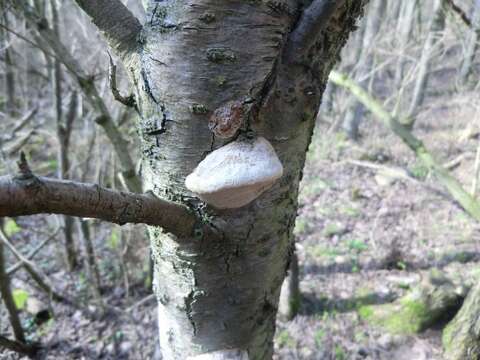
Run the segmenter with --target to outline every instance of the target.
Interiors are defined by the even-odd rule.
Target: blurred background
[[[480,162],[480,59],[476,54],[480,31],[480,0],[372,0],[337,64],[337,76],[330,82],[323,97],[301,187],[299,214],[295,229],[298,268],[290,269],[294,284],[298,284],[299,294],[288,294],[296,300],[280,310],[276,339],[276,359],[442,359],[442,328],[458,310],[480,270],[480,231],[478,205]],[[140,156],[136,142],[135,111],[114,100],[109,85],[109,56],[100,35],[72,1],[34,0],[32,11],[16,11],[0,1],[0,175],[14,174],[20,150],[25,151],[35,174],[97,183],[110,188],[141,191],[137,176]],[[128,225],[121,227],[88,219],[78,219],[62,216],[35,216],[4,220],[0,234],[0,283],[8,279],[15,307],[20,310],[20,331],[27,340],[42,342],[46,359],[151,359],[155,354],[156,304],[152,291],[148,243],[144,227]],[[7,308],[0,307],[0,335],[12,334]],[[122,95],[130,92],[124,69],[117,67],[117,83]],[[140,1],[130,0],[125,3],[140,18],[144,18]],[[17,359],[16,354],[0,349],[0,359]],[[397,123],[412,131],[406,135],[394,130]],[[44,30],[46,26],[54,30],[53,40]],[[419,300],[412,311],[411,296]],[[408,143],[412,136],[423,143]],[[435,166],[429,166],[430,156],[436,160]]]

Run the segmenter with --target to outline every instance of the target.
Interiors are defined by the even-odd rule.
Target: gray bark
[[[442,339],[445,350],[445,360],[476,360],[480,359],[480,285],[476,284],[469,292],[465,301],[460,310],[444,330]]]
[[[120,0],[76,0],[77,4],[89,15],[92,21],[102,33],[111,48],[122,58],[130,54],[138,45],[137,38],[142,28],[140,23]]]
[[[282,45],[295,21],[294,10],[297,5],[293,1],[283,2],[273,8],[262,2],[229,2],[199,1],[187,8],[183,2],[167,1],[160,3],[151,2],[149,17],[143,36],[145,45],[140,57],[140,71],[132,74],[137,87],[137,103],[141,114],[140,127],[144,159],[145,188],[153,190],[159,197],[188,204],[196,213],[200,222],[206,223],[215,229],[216,234],[205,234],[197,230],[191,236],[178,237],[160,232],[156,227],[149,229],[155,263],[155,290],[159,303],[160,343],[164,359],[179,359],[225,349],[247,350],[250,359],[270,359],[273,351],[272,344],[279,293],[293,245],[291,233],[296,213],[298,184],[320,100],[328,74],[353,22],[351,17],[361,9],[362,2],[349,3],[346,22],[329,27],[326,33],[317,32],[313,40],[315,51],[309,51],[309,61],[294,58],[295,51],[287,52],[282,63]],[[185,188],[184,179],[212,148],[212,134],[208,128],[208,115],[229,101],[241,101],[251,97],[255,105],[250,117],[250,130],[268,139],[273,145],[285,168],[284,176],[275,186],[250,205],[236,210],[216,210],[204,205]],[[191,110],[195,103],[208,110],[208,114],[198,114]],[[213,138],[213,149],[224,143]]]

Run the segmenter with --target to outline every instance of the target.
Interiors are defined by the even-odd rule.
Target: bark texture
[[[155,262],[155,290],[159,303],[160,344],[164,359],[177,359],[230,349],[246,350],[250,359],[270,359],[273,351],[273,338],[280,288],[288,266],[293,247],[291,234],[296,214],[298,185],[321,97],[328,75],[363,5],[364,1],[349,1],[332,11],[329,23],[302,26],[301,5],[295,1],[218,2],[210,0],[180,1],[150,2],[148,21],[142,35],[143,47],[138,56],[140,71],[132,70],[132,77],[137,86],[137,103],[141,116],[139,127],[143,148],[145,188],[153,191],[158,197],[188,205],[196,215],[199,223],[215,230],[208,235],[198,228],[191,237],[180,237],[162,233],[158,228],[149,228]],[[239,136],[263,136],[271,142],[284,165],[285,173],[275,186],[252,203],[242,208],[222,211],[206,206],[184,187],[184,179],[209,152],[225,144],[225,140],[215,138],[208,126],[209,115],[230,101],[242,101],[249,109]],[[287,45],[290,32],[293,38],[306,39],[305,46]],[[316,4],[308,14],[315,14],[318,8]]]
[[[442,339],[445,351],[444,355],[446,360],[476,360],[480,359],[480,285],[476,284],[470,291],[462,307],[455,317],[444,330]]]
[[[118,192],[95,185],[40,177],[32,175],[26,176],[13,177],[5,176],[0,178],[0,217],[7,216],[17,216],[43,213],[52,214],[63,214],[82,217],[93,217],[119,224],[132,223],[144,223],[158,226],[162,225],[168,231],[173,231],[180,234],[188,235],[193,231],[194,219],[187,208],[167,201],[161,200],[152,195],[146,194],[136,194],[124,192]]]

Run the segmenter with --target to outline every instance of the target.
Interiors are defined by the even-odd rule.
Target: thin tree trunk
[[[439,39],[440,33],[444,28],[445,22],[443,4],[445,0],[434,0],[433,11],[433,15],[429,26],[428,33],[422,52],[418,67],[418,72],[409,109],[405,116],[409,119],[413,119],[416,111],[423,103],[425,97],[426,87],[427,86],[430,69],[432,56],[435,51],[435,46]]]
[[[466,83],[470,74],[471,74],[475,58],[476,52],[478,48],[478,42],[480,34],[480,0],[475,0],[473,6],[473,11],[472,28],[468,30],[470,33],[467,42],[462,65],[460,71],[460,79],[462,83]]]
[[[368,13],[365,20],[367,21],[361,47],[363,49],[359,60],[355,78],[363,85],[367,85],[374,76],[374,74],[369,74],[373,71],[374,57],[373,52],[375,39],[378,34],[383,19],[382,15],[385,11],[386,5],[386,1],[382,0],[375,0],[370,3]],[[359,127],[364,115],[365,110],[362,104],[354,99],[352,104],[348,108],[343,124],[343,128],[349,138],[355,141],[358,139],[359,133]]]
[[[411,0],[402,2],[402,15],[398,24],[397,32],[399,35],[398,48],[401,52],[397,64],[395,72],[395,88],[399,89],[402,85],[404,74],[405,67],[406,63],[405,56],[401,56],[406,53],[408,44],[411,39],[413,29],[414,21],[416,20],[415,13],[418,4],[418,0]]]
[[[25,337],[16,306],[11,292],[10,285],[10,281],[8,276],[6,272],[4,250],[3,244],[0,240],[0,293],[3,301],[7,309],[9,317],[10,322],[12,326],[13,332],[16,340],[22,343],[25,343]],[[0,226],[2,225],[0,220]]]
[[[56,114],[57,136],[59,142],[58,155],[59,179],[68,179],[70,167],[69,152],[69,146],[73,120],[76,115],[76,108],[77,104],[76,93],[73,93],[68,116],[64,120],[63,109],[63,101],[64,95],[62,89],[63,75],[62,66],[59,60],[55,59],[53,63],[54,67],[53,72],[53,77],[54,99]],[[78,265],[77,257],[73,235],[74,225],[74,219],[69,216],[63,216],[64,225],[63,230],[65,241],[65,258],[69,270],[73,271]],[[56,0],[50,0],[50,4],[52,13],[52,19],[53,29],[56,35],[60,40],[59,18],[57,9]]]
[[[101,279],[99,271],[94,248],[90,232],[90,229],[87,220],[83,219],[79,219],[80,230],[82,234],[83,244],[85,251],[85,269],[87,269],[88,277],[92,283],[92,287],[98,300],[100,298],[101,290]]]
[[[13,60],[10,47],[11,49],[10,37],[8,31],[2,29],[0,35],[2,39],[2,49],[4,54],[5,78],[6,107],[5,105],[7,114],[12,117],[16,116],[18,112],[16,102],[16,83],[14,67]],[[6,27],[10,27],[9,26],[8,12],[3,11],[3,21]]]

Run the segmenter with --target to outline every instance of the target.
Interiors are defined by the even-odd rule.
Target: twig
[[[15,134],[26,126],[34,117],[37,113],[38,111],[38,107],[35,107],[22,118],[14,128],[11,133],[11,136],[9,137],[13,138]]]
[[[461,19],[468,27],[472,27],[472,22],[466,14],[459,6],[455,4],[453,0],[445,0],[445,1],[451,8]]]
[[[25,256],[26,260],[31,260],[45,245],[57,235],[61,228],[59,226],[53,233],[33,249],[32,249],[30,253]],[[24,265],[24,262],[20,261],[10,267],[6,270],[7,275],[11,276],[13,274]]]
[[[2,347],[8,350],[13,351],[17,353],[25,355],[29,357],[33,357],[39,349],[39,346],[36,344],[29,345],[18,341],[12,340],[9,339],[4,336],[0,335],[0,347]]]
[[[68,304],[72,304],[72,301],[68,300],[65,296],[61,295],[53,289],[53,287],[47,283],[44,279],[47,275],[42,274],[35,264],[23,256],[11,243],[9,239],[3,230],[4,229],[0,229],[0,241],[2,241],[4,245],[8,247],[8,248],[18,260],[22,262],[25,269],[42,290],[46,292],[53,300],[61,302]]]
[[[155,299],[155,295],[153,294],[151,294],[147,296],[129,307],[124,311],[129,312],[130,312],[137,308]]]
[[[119,101],[119,102],[128,107],[131,107],[137,109],[135,98],[133,94],[126,96],[121,95],[121,94],[117,87],[117,78],[116,73],[117,67],[114,62],[110,53],[108,53],[109,59],[109,86],[115,100]]]

